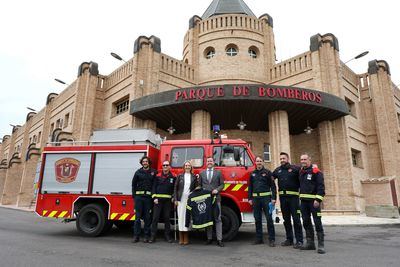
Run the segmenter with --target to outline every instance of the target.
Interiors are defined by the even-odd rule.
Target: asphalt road
[[[301,251],[290,248],[278,246],[272,249],[266,245],[250,245],[254,238],[254,226],[242,227],[238,237],[223,248],[203,245],[204,240],[201,233],[191,237],[191,244],[184,247],[174,244],[169,244],[161,240],[153,244],[138,243],[131,244],[131,231],[123,231],[113,228],[110,233],[105,236],[94,238],[81,237],[77,232],[74,223],[64,224],[55,220],[37,217],[34,213],[0,208],[0,266],[157,266],[248,266],[341,266],[400,266],[400,225],[389,226],[337,227],[325,227],[327,255],[320,255],[313,251]],[[278,244],[284,239],[284,231],[281,223],[276,228]]]

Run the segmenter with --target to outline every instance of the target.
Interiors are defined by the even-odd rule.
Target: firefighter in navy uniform
[[[323,254],[325,253],[324,244],[324,235],[321,217],[321,203],[325,195],[324,178],[322,173],[317,168],[313,168],[311,162],[311,158],[309,154],[303,153],[300,158],[302,167],[299,174],[300,186],[301,214],[302,214],[303,224],[306,234],[307,243],[300,248],[303,250],[315,250],[314,235],[314,231],[311,219],[312,215],[317,234],[318,242],[318,253]]]
[[[272,215],[269,211],[270,203],[275,206],[276,198],[276,187],[272,177],[272,173],[263,166],[264,160],[260,157],[256,157],[256,169],[252,172],[250,176],[248,190],[248,194],[249,204],[253,206],[253,212],[255,220],[256,232],[256,240],[253,244],[263,244],[262,214],[264,211],[267,221],[267,225],[269,241],[269,246],[274,247],[275,245],[275,232],[273,220]]]
[[[280,244],[283,246],[293,246],[296,250],[303,246],[303,235],[300,217],[300,213],[299,190],[300,186],[299,179],[299,167],[289,163],[289,155],[284,152],[280,152],[280,160],[281,166],[277,167],[272,174],[274,179],[278,179],[279,195],[281,209],[284,221],[284,225],[286,234],[286,240]],[[294,232],[296,239],[296,243],[294,244],[292,224],[291,221],[293,217]]]
[[[144,221],[144,242],[147,243],[149,242],[151,231],[151,227],[152,191],[153,184],[156,176],[157,171],[151,168],[150,169],[151,162],[150,158],[146,156],[141,158],[140,163],[143,167],[136,171],[132,180],[132,195],[134,199],[135,210],[135,214],[136,218],[134,224],[134,237],[133,241],[134,243],[138,242],[141,232],[141,219],[145,220]]]
[[[161,213],[163,217],[165,227],[164,228],[164,234],[166,242],[172,243],[172,240],[170,236],[170,214],[173,202],[173,196],[174,186],[176,178],[170,171],[170,165],[169,161],[164,161],[162,164],[162,170],[161,174],[157,175],[155,181],[153,185],[152,195],[154,204],[153,209],[153,215],[150,244],[151,243],[155,242],[158,224]]]

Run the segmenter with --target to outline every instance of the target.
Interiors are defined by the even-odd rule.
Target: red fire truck
[[[95,131],[89,142],[79,145],[71,142],[67,145],[62,143],[50,144],[43,151],[37,187],[37,199],[35,212],[40,216],[61,219],[66,222],[75,221],[78,231],[82,234],[88,236],[98,236],[109,230],[114,224],[120,227],[128,225],[135,219],[133,199],[131,195],[131,180],[136,170],[141,167],[139,161],[142,156],[147,155],[152,159],[153,167],[160,170],[162,161],[169,160],[171,164],[171,171],[176,174],[181,173],[184,160],[191,160],[195,173],[199,173],[206,168],[206,157],[213,155],[216,164],[215,168],[222,172],[225,180],[225,184],[222,194],[222,207],[223,239],[228,240],[234,238],[242,222],[252,222],[253,218],[247,196],[249,175],[255,168],[255,157],[244,140],[223,139],[219,135],[216,139],[167,141],[162,139],[151,130],[140,129]]]

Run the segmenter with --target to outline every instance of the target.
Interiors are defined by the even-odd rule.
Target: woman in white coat
[[[178,224],[179,232],[179,245],[187,245],[189,242],[189,237],[188,233],[189,229],[185,226],[187,202],[189,194],[193,191],[196,186],[197,177],[193,173],[193,169],[192,165],[190,161],[185,161],[183,167],[183,173],[179,174],[176,180],[174,190],[174,195],[175,205],[177,205]]]

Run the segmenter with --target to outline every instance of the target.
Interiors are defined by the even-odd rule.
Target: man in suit
[[[221,198],[220,193],[224,187],[224,179],[221,172],[214,169],[214,161],[213,157],[208,157],[206,162],[207,164],[207,169],[200,173],[200,178],[201,184],[203,189],[209,191],[216,196],[216,203],[215,207],[213,211],[213,218],[215,223],[216,229],[217,242],[217,246],[223,247],[224,245],[222,241],[222,232],[221,209]],[[210,225],[207,229],[207,240],[206,244],[208,245],[212,243],[212,231],[213,227]]]

